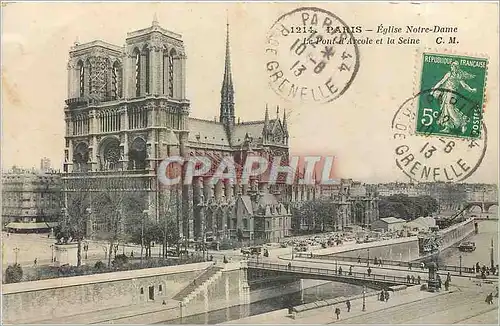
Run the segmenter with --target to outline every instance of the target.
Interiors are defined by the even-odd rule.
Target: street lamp
[[[90,236],[90,234],[93,233],[93,224],[91,219],[92,209],[89,207],[85,209],[85,211],[87,215],[87,220],[88,226],[86,232],[91,233],[87,235],[88,236]]]
[[[85,259],[88,259],[88,241],[85,241],[84,243],[84,247]]]
[[[494,267],[494,241],[492,237],[491,242],[490,253],[490,257],[491,269],[495,268]]]
[[[15,247],[13,250],[15,254],[15,263],[17,266],[18,260],[18,254],[20,250],[18,247]]]
[[[51,246],[50,244],[51,252],[51,263],[55,262],[54,261],[54,244],[52,244]]]
[[[141,221],[141,261],[141,266],[143,265],[143,261],[144,243],[144,224],[145,216],[142,216]],[[147,215],[149,211],[144,209],[143,214],[147,216]]]
[[[367,267],[369,267],[370,263],[370,252],[368,247],[367,249]]]
[[[461,277],[462,273],[462,255],[460,255],[459,258],[459,263],[460,261],[459,266],[459,274]]]
[[[363,300],[362,311],[365,311],[366,309],[366,287],[364,284],[363,289]]]

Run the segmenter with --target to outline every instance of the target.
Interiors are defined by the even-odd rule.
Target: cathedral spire
[[[155,11],[152,23],[152,26],[159,26],[158,17],[157,19],[157,14]]]
[[[226,125],[234,125],[235,116],[234,107],[234,92],[231,69],[230,53],[229,38],[229,23],[227,20],[226,27],[226,44],[225,61],[223,81],[221,91],[220,121]]]
[[[263,130],[265,138],[267,135],[267,133],[269,129],[269,113],[268,106],[266,103],[265,115],[264,126]]]
[[[283,122],[282,120],[283,127],[286,133],[288,132],[287,127],[287,120],[286,115],[286,111],[284,108],[283,113]]]

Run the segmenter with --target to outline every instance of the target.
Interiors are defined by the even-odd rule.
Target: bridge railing
[[[296,253],[295,256],[301,258],[306,258],[323,260],[330,261],[335,261],[354,262],[359,263],[368,264],[368,259],[359,257],[360,258],[345,256],[316,255],[309,253]],[[421,262],[408,262],[389,260],[382,260],[382,266],[386,265],[387,266],[411,267],[416,269],[421,268]],[[475,269],[470,267],[447,265],[439,265],[438,269],[442,271],[447,271],[460,272],[460,268],[462,271],[462,273],[475,273]],[[371,266],[380,266],[379,264],[375,264],[375,259],[369,259]]]
[[[389,282],[397,284],[409,284],[408,280],[406,277],[382,274],[372,274],[368,275],[368,273],[353,272],[349,272],[349,270],[318,268],[299,266],[291,266],[279,264],[263,262],[248,261],[247,265],[249,268],[253,268],[277,271],[283,271],[291,273],[311,274],[319,276],[334,276],[359,280]]]

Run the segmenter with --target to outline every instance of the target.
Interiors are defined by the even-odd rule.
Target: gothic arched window
[[[88,95],[93,94],[93,91],[92,86],[93,88],[92,79],[92,66],[90,60],[87,59],[86,66],[87,66],[88,82]]]
[[[148,94],[150,93],[150,50],[146,46],[143,48],[144,64],[144,73],[145,71],[144,77],[145,89],[145,93]]]
[[[163,56],[163,60],[162,79],[162,94],[167,94],[168,80],[168,69],[169,61],[168,50],[166,46],[163,46],[163,52],[162,50]]]
[[[134,51],[133,55],[135,59],[135,81],[136,95],[138,98],[141,94],[140,95],[141,81],[140,79],[141,75],[141,56],[139,50],[136,48]]]
[[[79,75],[79,97],[83,97],[84,96],[85,86],[85,70],[83,62],[81,61],[82,60],[78,61],[77,67]]]
[[[113,64],[112,71],[112,99],[114,100],[122,97],[121,90],[121,84],[122,78],[121,67],[120,63],[117,61]]]
[[[174,48],[170,52],[168,59],[168,84],[169,88],[168,91],[169,91],[168,95],[173,98],[174,92],[174,57],[176,56],[176,52]]]

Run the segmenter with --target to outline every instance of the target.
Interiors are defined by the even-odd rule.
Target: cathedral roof
[[[242,195],[241,198],[242,201],[248,213],[248,214],[253,215],[253,209],[252,202],[250,196],[246,195]]]
[[[236,124],[232,135],[232,145],[237,146],[241,145],[245,140],[245,137],[248,132],[249,137],[253,137],[255,141],[260,137],[262,137],[265,123],[265,120],[259,121],[253,121]],[[270,120],[270,125],[273,126],[277,120]]]
[[[210,144],[220,146],[230,146],[229,142],[224,125],[218,122],[213,121],[194,118],[189,118],[189,127],[190,131],[188,140],[190,142],[204,144]]]

